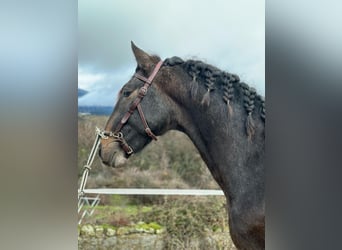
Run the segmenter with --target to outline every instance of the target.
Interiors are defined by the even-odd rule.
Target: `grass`
[[[194,234],[195,232],[214,231],[227,231],[227,216],[225,206],[225,201],[223,197],[168,197],[163,204],[146,206],[147,205],[118,205],[114,206],[102,205],[97,206],[92,216],[90,217],[85,217],[82,224],[105,225],[109,225],[117,227],[130,225],[139,223],[141,221],[153,226],[152,222],[167,228],[168,232],[173,233],[177,231],[183,234]],[[84,209],[89,209],[89,206],[84,206]]]
[[[229,235],[227,216],[224,197],[196,197],[188,196],[184,197],[168,196],[168,199],[164,199],[164,203],[145,206],[147,205],[101,205],[96,208],[94,214],[90,217],[85,217],[80,228],[85,225],[91,225],[95,228],[99,226],[103,227],[105,233],[110,228],[115,230],[117,236],[138,233],[143,233],[154,234],[161,233],[165,245],[165,249],[207,249],[208,245],[193,247],[194,239],[214,239],[216,235],[220,235],[224,234],[217,243],[223,247],[218,249],[234,249],[230,240]]]

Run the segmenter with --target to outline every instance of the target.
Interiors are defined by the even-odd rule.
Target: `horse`
[[[131,47],[137,63],[135,73],[119,92],[117,103],[105,126],[104,136],[101,140],[99,155],[104,165],[115,167],[122,166],[133,153],[140,151],[153,140],[170,130],[177,130],[186,134],[195,145],[213,177],[224,192],[227,201],[230,235],[235,245],[239,249],[257,250],[265,248],[265,169],[264,165],[265,155],[265,99],[257,94],[256,90],[240,80],[237,75],[223,71],[213,66],[198,60],[184,60],[178,57],[168,58],[162,61],[159,56],[148,54],[131,42]]]

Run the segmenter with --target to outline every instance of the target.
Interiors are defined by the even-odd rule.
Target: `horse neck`
[[[237,166],[246,166],[249,156],[260,150],[264,150],[264,145],[260,146],[263,142],[264,134],[264,126],[258,121],[256,121],[256,131],[255,138],[251,142],[247,137],[246,132],[245,121],[247,116],[243,106],[243,102],[238,102],[233,105],[234,115],[228,115],[227,107],[222,101],[222,97],[221,93],[211,93],[209,106],[202,105],[198,100],[194,101],[189,98],[187,91],[180,95],[178,91],[178,105],[181,110],[179,119],[179,129],[187,134],[193,142],[200,153],[203,159],[206,163],[214,178],[222,188],[229,186],[232,180],[228,179],[233,175],[226,173]],[[253,164],[261,165],[262,158],[259,162]]]

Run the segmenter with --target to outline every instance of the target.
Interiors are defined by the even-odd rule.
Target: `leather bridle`
[[[148,88],[151,86],[153,80],[157,74],[163,63],[163,61],[159,61],[153,70],[150,76],[147,78],[137,73],[134,74],[134,77],[144,82],[144,84],[139,90],[137,98],[133,101],[128,110],[115,128],[114,132],[110,131],[102,131],[103,136],[102,139],[108,139],[109,137],[113,137],[115,141],[119,142],[120,146],[125,152],[128,156],[134,152],[131,146],[127,142],[124,138],[123,134],[121,131],[123,127],[127,122],[135,110],[137,109],[146,133],[150,137],[154,140],[158,140],[157,139],[156,135],[151,131],[150,127],[149,127],[142,109],[140,103],[147,93]]]

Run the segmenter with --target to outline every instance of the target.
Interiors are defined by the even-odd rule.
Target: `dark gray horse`
[[[255,90],[239,80],[239,76],[222,71],[217,68],[199,61],[192,60],[184,61],[178,57],[174,57],[161,61],[159,57],[150,55],[138,48],[132,42],[132,49],[137,62],[136,74],[121,89],[116,106],[106,125],[108,138],[101,141],[100,156],[104,164],[115,167],[123,164],[133,152],[137,152],[143,149],[152,140],[168,131],[173,129],[181,131],[188,135],[199,151],[213,176],[224,192],[227,200],[229,219],[230,233],[234,243],[240,249],[265,249],[265,203],[264,188],[265,170],[264,166],[265,152],[265,103],[263,98],[257,94]]]

